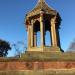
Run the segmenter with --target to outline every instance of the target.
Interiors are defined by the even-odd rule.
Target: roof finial
[[[39,0],[39,2],[45,2],[45,0]]]

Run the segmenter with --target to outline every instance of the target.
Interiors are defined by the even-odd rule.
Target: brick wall
[[[6,62],[2,61],[4,62],[0,62],[0,71],[4,71],[9,70],[7,71],[14,70],[12,71],[17,70],[28,70],[41,69],[68,69],[75,68],[75,61],[44,61],[46,62],[42,61],[43,62],[39,61],[40,62],[36,61],[32,62],[22,61],[10,61]]]

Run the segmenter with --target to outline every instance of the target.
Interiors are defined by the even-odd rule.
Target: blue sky
[[[26,29],[24,23],[25,16],[27,12],[33,9],[37,3],[38,0],[0,0],[0,39],[3,39],[10,42],[12,44],[17,42],[18,41],[24,41],[27,45],[27,36]],[[67,50],[67,48],[68,48],[70,44],[73,40],[75,37],[75,0],[46,0],[46,1],[48,4],[50,6],[58,11],[62,19],[61,25],[60,28],[61,28],[60,31],[61,47],[65,50]],[[9,56],[15,55],[13,54],[15,53],[13,49],[11,50],[13,51],[9,52]]]

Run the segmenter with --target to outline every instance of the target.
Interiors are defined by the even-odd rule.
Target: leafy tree
[[[0,57],[4,57],[7,56],[8,52],[8,50],[12,49],[11,48],[10,45],[7,41],[3,40],[0,39]]]

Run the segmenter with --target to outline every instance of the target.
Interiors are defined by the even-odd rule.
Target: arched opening
[[[37,19],[34,24],[34,29],[33,27],[34,31],[35,32],[41,31],[40,30],[40,23]]]
[[[47,18],[45,21],[45,46],[51,46],[51,29],[50,22]]]
[[[33,26],[33,36],[34,34],[33,39],[33,46],[36,47],[40,47],[41,43],[41,37],[40,26],[40,22],[37,20],[36,20]],[[44,33],[45,39],[44,38],[45,41],[45,46],[51,46],[52,45],[51,34],[51,30],[50,21],[49,20],[45,20],[44,22],[44,26],[45,34]]]
[[[40,42],[41,44],[40,39],[41,41],[40,34],[40,23],[37,19],[34,24],[34,28],[33,32],[34,30],[34,35],[36,35],[36,46],[39,47],[40,47]],[[34,38],[34,42],[35,44],[35,40]]]

